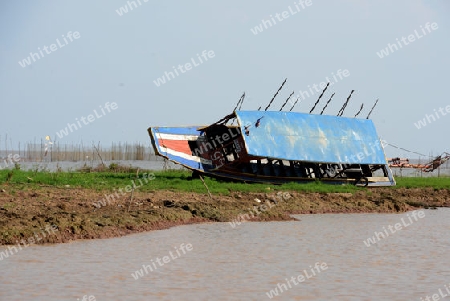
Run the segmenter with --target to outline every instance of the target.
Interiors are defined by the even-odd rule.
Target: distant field
[[[200,179],[191,179],[191,172],[182,170],[150,171],[138,170],[134,168],[111,165],[101,171],[86,170],[82,171],[60,172],[11,170],[0,170],[0,184],[12,184],[18,188],[22,186],[37,187],[44,185],[59,187],[77,187],[98,190],[117,190],[131,184],[133,180],[139,186],[138,177],[143,184],[138,190],[143,191],[166,190],[205,193],[206,188]],[[356,187],[352,185],[332,185],[315,182],[305,184],[293,183],[280,185],[258,184],[249,184],[238,182],[227,182],[205,177],[204,180],[212,194],[227,195],[231,192],[250,192],[285,191],[324,192],[351,192],[368,189],[361,187]],[[423,188],[428,187],[436,189],[450,189],[450,177],[429,178],[407,177],[396,177],[397,186],[390,189],[407,188]],[[143,181],[146,176],[147,181]]]
[[[450,189],[450,176],[442,176],[440,177],[430,177],[426,178],[414,177],[396,177],[395,179],[397,184],[395,188],[405,187],[406,188],[419,188],[430,187],[436,189]]]

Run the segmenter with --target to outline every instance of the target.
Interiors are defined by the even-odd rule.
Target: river
[[[228,223],[197,224],[109,239],[77,241],[72,243],[49,245],[32,245],[0,260],[0,300],[91,300],[271,300],[333,300],[426,300],[427,296],[441,299],[450,293],[450,207],[436,210],[425,210],[400,214],[336,214],[292,215],[298,220],[286,222],[249,222],[233,227]],[[9,249],[1,245],[0,252]]]

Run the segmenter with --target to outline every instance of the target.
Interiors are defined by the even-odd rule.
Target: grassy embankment
[[[396,178],[397,186],[385,188],[364,188],[351,185],[328,185],[320,183],[272,185],[223,182],[208,178],[204,179],[212,195],[208,196],[207,190],[200,179],[191,179],[188,171],[163,171],[153,172],[154,176],[144,178],[152,171],[139,171],[133,168],[125,168],[113,164],[108,168],[104,168],[99,171],[89,170],[74,172],[61,172],[6,170],[0,170],[0,244],[13,244],[17,239],[30,237],[48,224],[54,224],[59,228],[57,235],[47,237],[43,242],[63,242],[83,238],[99,238],[119,236],[129,233],[166,228],[174,225],[198,222],[219,221],[231,221],[241,214],[249,213],[256,206],[258,210],[252,212],[253,220],[290,220],[289,214],[302,213],[347,212],[402,212],[416,208],[440,206],[450,206],[450,178]],[[131,185],[133,180],[139,187],[131,192],[124,192],[127,186]],[[123,192],[106,203],[105,195],[114,195],[120,188]],[[280,199],[278,192],[288,193],[289,199]],[[260,204],[272,204],[271,208],[263,208]],[[104,202],[102,206],[95,206],[100,199]],[[136,178],[141,179],[143,185],[138,184]],[[255,199],[263,201],[258,203]]]
[[[52,172],[42,171],[0,170],[0,185],[12,185],[17,188],[26,187],[37,189],[42,186],[67,187],[93,189],[98,191],[118,189],[124,187],[137,178],[142,178],[144,174],[153,174],[154,178],[149,185],[144,186],[139,190],[144,191],[167,190],[185,192],[207,193],[205,187],[200,179],[191,179],[191,172],[182,170],[152,171],[141,170],[113,165],[100,171]],[[206,177],[205,181],[212,194],[228,195],[232,192],[266,192],[269,188],[278,191],[292,191],[326,193],[366,191],[366,188],[349,185],[328,185],[318,181],[309,183],[291,183],[280,185],[220,181]],[[397,185],[389,189],[410,188],[450,189],[450,177],[434,177],[430,178],[408,177],[396,177]]]

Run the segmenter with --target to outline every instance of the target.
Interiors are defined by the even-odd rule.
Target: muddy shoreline
[[[269,190],[263,193],[232,192],[227,196],[213,195],[194,193],[159,190],[152,192],[134,192],[132,200],[130,195],[105,201],[103,196],[111,192],[79,188],[42,187],[38,190],[25,187],[3,185],[0,190],[0,245],[15,245],[21,241],[40,244],[47,243],[64,243],[80,239],[92,239],[118,237],[129,234],[153,230],[166,229],[174,226],[194,223],[246,221],[275,221],[292,220],[289,214],[346,213],[398,213],[421,208],[450,207],[450,189],[416,188],[380,188],[363,190],[350,193],[313,193],[290,191],[277,192]],[[50,226],[57,230],[53,232],[48,231]],[[29,239],[38,235],[40,239]],[[103,198],[103,203],[97,203]]]

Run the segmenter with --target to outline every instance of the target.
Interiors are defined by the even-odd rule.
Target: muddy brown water
[[[0,300],[84,300],[92,299],[99,300],[270,300],[268,293],[278,288],[276,300],[420,300],[435,294],[447,294],[446,287],[450,292],[450,207],[436,210],[423,210],[425,217],[414,219],[411,212],[399,214],[337,214],[293,215],[300,221],[278,222],[249,222],[233,227],[228,223],[190,225],[110,239],[78,241],[71,243],[40,246],[30,246],[0,261]],[[142,270],[142,275],[132,274],[141,269],[146,264],[148,273]],[[375,231],[384,233],[385,239],[378,233],[378,237],[373,237]],[[369,236],[375,243],[367,246]],[[321,270],[320,264],[326,264],[327,269]],[[6,251],[3,245],[0,252]]]

